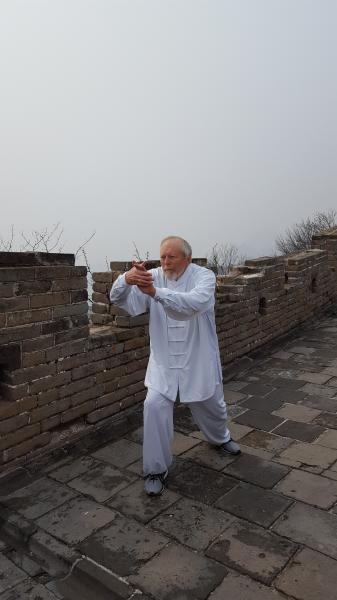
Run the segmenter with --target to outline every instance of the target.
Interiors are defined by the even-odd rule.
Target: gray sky
[[[141,253],[157,257],[160,238],[172,233],[188,238],[196,255],[205,255],[216,242],[231,242],[252,257],[273,251],[275,237],[300,218],[337,206],[337,86],[336,69],[337,47],[337,1],[329,0],[0,0],[0,191],[2,204],[0,234],[7,239],[12,222],[17,232],[39,229],[61,221],[64,229],[65,250],[73,251],[96,229],[96,235],[87,248],[93,269],[105,269],[105,260],[130,258],[134,239]]]

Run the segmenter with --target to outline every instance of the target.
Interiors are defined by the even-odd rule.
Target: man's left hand
[[[140,290],[143,293],[152,297],[154,297],[156,292],[156,290],[155,288],[152,284],[148,286],[137,286]]]

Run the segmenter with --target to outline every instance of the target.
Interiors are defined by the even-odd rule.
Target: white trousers
[[[144,476],[155,473],[160,473],[166,471],[172,463],[172,452],[171,448],[174,436],[173,417],[174,402],[149,387],[144,404],[144,427],[143,450],[143,470]],[[204,401],[193,402],[188,404],[194,419],[208,442],[213,445],[220,445],[230,440],[230,433],[226,425],[227,419],[227,411],[223,393],[223,387],[221,383],[216,388],[216,392],[212,397]]]

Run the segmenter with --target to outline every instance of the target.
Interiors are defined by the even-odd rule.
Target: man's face
[[[167,278],[174,280],[178,278],[184,272],[188,265],[191,261],[191,257],[186,257],[181,247],[181,243],[177,240],[171,239],[173,240],[168,240],[163,243],[160,248],[160,258],[161,266]]]

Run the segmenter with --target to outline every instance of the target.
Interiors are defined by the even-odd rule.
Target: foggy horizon
[[[337,175],[337,80],[335,74],[337,5],[333,0],[250,0],[95,0],[3,0],[0,4],[0,51],[1,93],[0,190],[3,207],[0,236],[8,241],[13,223],[18,245],[23,243],[19,233],[50,228],[59,221],[63,230],[64,252],[73,252],[96,231],[86,250],[93,270],[106,270],[105,257],[109,260],[129,260],[135,252],[133,241],[143,256],[158,257],[160,240],[170,234],[183,236],[191,243],[194,256],[207,256],[215,244],[231,243],[250,258],[275,252],[275,239],[296,222],[336,207]]]

